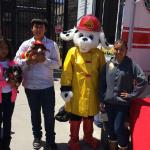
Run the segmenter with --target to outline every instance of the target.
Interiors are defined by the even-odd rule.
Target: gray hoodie
[[[145,75],[141,68],[136,64],[128,57],[126,56],[123,61],[119,64],[116,60],[115,57],[108,61],[103,68],[101,75],[100,88],[100,97],[101,101],[105,103],[118,104],[129,104],[131,99],[133,99],[139,96],[143,91],[146,86],[147,83]],[[120,93],[122,92],[125,91],[130,94],[128,96],[126,99],[123,99],[121,96],[120,98]]]

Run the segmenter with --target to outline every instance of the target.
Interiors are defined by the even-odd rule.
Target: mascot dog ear
[[[102,29],[100,33],[100,38],[101,46],[104,47],[104,48],[109,50],[110,49],[114,46],[112,45],[107,42],[107,41],[104,33]]]
[[[78,32],[77,28],[75,26],[74,28],[67,31],[64,31],[60,33],[60,38],[65,41],[69,41],[73,40],[74,34]]]

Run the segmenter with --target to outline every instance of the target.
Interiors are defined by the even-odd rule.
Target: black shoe
[[[43,150],[58,150],[57,146],[54,142],[54,144],[47,144],[45,145]]]
[[[41,139],[35,138],[33,142],[33,148],[36,149],[40,149],[42,145],[42,143]]]

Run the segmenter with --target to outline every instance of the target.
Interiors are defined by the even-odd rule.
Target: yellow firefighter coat
[[[89,52],[85,53],[81,53],[79,49],[79,47],[72,47],[68,52],[66,58],[64,62],[62,74],[61,79],[61,86],[71,86],[72,88],[73,96],[70,101],[66,103],[66,111],[70,112],[77,115],[85,117],[89,116],[93,116],[98,113],[99,109],[99,93],[98,95],[100,81],[99,83],[99,77],[102,67],[105,63],[105,60],[103,52],[96,48],[95,49],[91,49]]]

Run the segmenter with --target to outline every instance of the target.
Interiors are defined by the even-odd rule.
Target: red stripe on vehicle
[[[139,27],[135,27],[133,28],[135,32],[135,30],[140,31],[150,31],[150,28],[143,28]],[[123,30],[129,30],[129,27],[123,27]]]
[[[133,35],[133,43],[136,44],[150,44],[150,33],[142,33],[134,32]],[[123,32],[122,35],[122,39],[125,39],[123,40],[128,41],[128,36],[129,32]]]
[[[143,31],[150,31],[150,28],[145,28],[135,27],[134,30]]]
[[[144,44],[150,44],[150,33],[140,33],[134,32],[133,35],[133,43]]]
[[[134,45],[133,47],[132,45],[132,48],[145,49],[150,49],[150,46],[138,46]]]
[[[128,32],[123,32],[122,35],[122,39],[126,41],[127,43],[128,39]]]
[[[123,27],[123,30],[129,30],[129,27]]]

